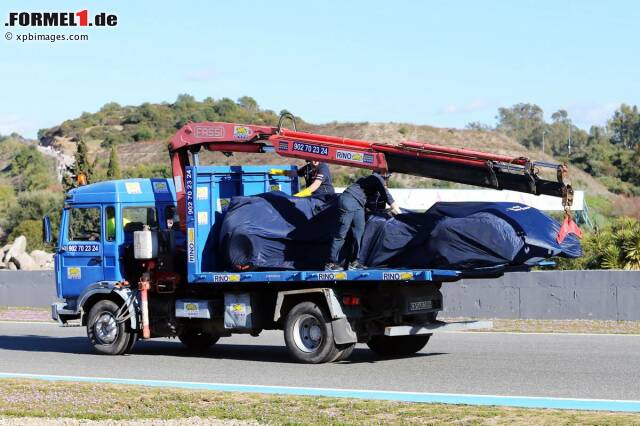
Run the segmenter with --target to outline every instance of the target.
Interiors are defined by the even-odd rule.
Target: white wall
[[[537,196],[535,195],[505,190],[501,191],[489,189],[484,190],[466,189],[394,189],[390,189],[391,193],[401,207],[409,209],[421,210],[425,210],[429,208],[435,203],[440,201],[455,202],[473,201],[486,202],[515,202],[525,204],[543,211],[563,211],[561,198],[544,195]],[[579,211],[584,210],[584,191],[575,191],[572,211]],[[344,188],[336,188],[336,192],[342,192]]]

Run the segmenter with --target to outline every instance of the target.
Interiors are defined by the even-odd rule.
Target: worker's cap
[[[380,176],[381,177],[386,181],[387,180],[391,177],[391,173],[389,172],[374,172],[374,174],[376,174]]]

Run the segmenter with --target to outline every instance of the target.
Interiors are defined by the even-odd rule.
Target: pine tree
[[[108,165],[107,176],[108,179],[121,179],[122,177],[116,147],[112,146]]]
[[[85,141],[81,138],[77,145],[77,151],[75,155],[75,170],[76,174],[80,173],[84,173],[88,179],[91,177],[92,168],[88,156],[88,150]]]
[[[78,182],[77,178],[80,174],[84,174],[88,182],[90,182],[93,170],[93,167],[88,158],[88,150],[84,140],[81,138],[77,144],[77,150],[74,156],[75,160],[73,166],[67,167],[67,171],[63,179],[63,185],[66,191],[78,186]]]

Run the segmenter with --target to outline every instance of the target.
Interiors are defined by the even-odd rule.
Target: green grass
[[[265,424],[312,425],[346,424],[351,425],[392,424],[533,425],[564,424],[601,425],[617,425],[640,424],[640,414],[489,407],[409,403],[316,397],[302,397],[186,390],[102,384],[66,383],[11,379],[0,381],[0,417],[14,418],[18,424],[20,418],[32,417],[53,419],[62,418],[97,420],[185,419],[189,418],[255,421]]]

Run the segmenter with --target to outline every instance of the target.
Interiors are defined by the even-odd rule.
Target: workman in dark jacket
[[[335,192],[332,182],[330,170],[326,163],[315,161],[307,161],[306,165],[297,170],[297,175],[305,179],[306,188],[295,195],[303,197],[313,195],[333,195]]]
[[[338,225],[332,242],[329,262],[325,266],[325,270],[332,271],[340,271],[344,269],[338,262],[338,258],[348,232],[351,228],[354,236],[354,246],[355,259],[347,265],[349,269],[360,269],[365,268],[357,260],[360,247],[365,228],[365,205],[368,199],[376,197],[390,205],[392,215],[400,214],[400,209],[386,187],[386,181],[390,175],[373,174],[360,178],[340,195],[339,201]]]
[[[271,169],[269,173],[273,175],[284,175],[292,178],[297,176],[305,179],[306,188],[293,195],[297,197],[307,197],[313,195],[333,195],[335,192],[332,182],[330,170],[327,164],[316,161],[307,161],[304,167],[295,170]]]

